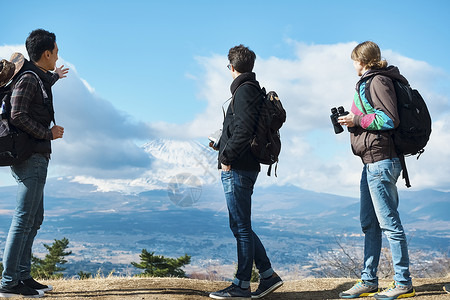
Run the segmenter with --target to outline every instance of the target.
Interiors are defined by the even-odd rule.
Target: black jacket
[[[228,108],[223,124],[222,135],[219,144],[219,168],[221,168],[221,163],[228,165],[233,169],[252,171],[260,171],[260,165],[251,152],[250,147],[250,142],[255,131],[256,123],[258,116],[258,104],[262,99],[261,89],[249,84],[243,84],[251,80],[259,86],[255,73],[243,73],[234,80],[230,87],[233,98]]]

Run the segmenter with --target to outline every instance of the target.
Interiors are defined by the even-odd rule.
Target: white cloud
[[[255,66],[256,77],[266,89],[277,91],[287,112],[287,121],[281,131],[283,147],[278,170],[278,178],[269,178],[262,172],[259,179],[259,184],[291,184],[311,190],[357,196],[359,192],[359,181],[362,165],[360,159],[351,153],[348,134],[335,135],[330,122],[330,108],[342,105],[346,108],[350,108],[358,78],[352,64],[350,54],[356,42],[330,45],[309,45],[290,41],[295,47],[295,58],[289,59],[274,57],[264,58],[258,57]],[[412,59],[389,50],[381,51],[390,64],[397,65],[413,86],[419,89],[427,102],[434,121],[432,138],[423,156],[417,161],[411,158],[406,160],[411,180],[414,189],[428,188],[449,189],[450,179],[445,175],[450,173],[450,154],[445,146],[450,144],[450,126],[449,88],[447,84],[449,77],[444,71],[425,62]],[[233,79],[224,67],[228,62],[225,55],[214,55],[210,57],[198,57],[197,61],[203,69],[203,74],[191,77],[197,78],[200,91],[200,97],[207,100],[207,108],[189,123],[181,125],[171,125],[164,135],[187,136],[194,138],[204,137],[221,126],[223,119],[221,107],[224,101],[230,96],[229,86]],[[404,183],[400,177],[398,186],[403,189]]]
[[[131,116],[118,110],[109,102],[99,97],[93,93],[93,88],[84,80],[80,78],[74,66],[60,58],[56,65],[64,64],[70,68],[67,78],[61,79],[53,86],[55,117],[57,124],[65,128],[64,138],[52,142],[53,149],[51,175],[88,175],[102,178],[117,177],[122,178],[140,176],[150,165],[151,161],[145,151],[136,145],[135,140],[148,140],[154,137],[153,131],[148,124],[134,120]],[[13,52],[21,52],[27,57],[25,48],[21,46],[0,46],[0,57],[8,59]],[[5,177],[5,173],[2,169],[2,177]],[[111,85],[117,87],[120,85]]]
[[[258,57],[255,66],[256,77],[266,89],[277,91],[287,112],[287,121],[281,130],[283,147],[278,168],[278,178],[266,176],[264,170],[260,176],[257,185],[294,185],[310,190],[355,196],[359,194],[359,181],[362,165],[360,159],[351,153],[348,133],[335,135],[329,118],[330,108],[342,105],[349,110],[358,78],[353,68],[350,54],[356,42],[330,45],[310,45],[289,41],[295,48],[294,58]],[[148,178],[159,174],[157,161],[153,166],[153,170],[147,170],[150,162],[147,154],[135,145],[135,140],[147,141],[156,136],[163,137],[206,139],[207,135],[221,127],[223,119],[222,105],[230,96],[229,86],[233,80],[225,67],[228,62],[226,55],[213,55],[209,57],[196,57],[202,73],[185,73],[198,87],[198,98],[206,101],[206,108],[186,124],[160,123],[149,124],[135,120],[130,116],[114,108],[111,103],[94,94],[94,88],[80,78],[75,69],[71,69],[69,76],[56,84],[54,90],[57,122],[66,128],[65,139],[54,142],[54,157],[51,170],[58,175],[82,176],[86,182],[97,182],[100,190],[103,184],[106,190],[129,190],[138,191],[144,186],[153,186]],[[425,152],[418,161],[408,157],[407,162],[413,189],[432,188],[450,190],[450,153],[447,148],[450,143],[450,115],[448,73],[423,61],[417,61],[387,49],[382,51],[385,58],[391,63],[397,65],[413,86],[419,89],[427,102],[433,119],[433,133]],[[8,57],[16,49],[25,49],[15,46],[0,47],[0,57]],[[400,177],[398,186],[404,189],[404,182]],[[163,170],[167,177],[170,170]],[[8,171],[2,168],[3,176]],[[113,88],[120,87],[111,82]]]
[[[91,94],[94,94],[95,92],[95,90],[85,79],[81,78],[80,79],[86,87]]]
[[[25,45],[3,45],[5,46],[0,46],[0,58],[9,60],[11,56],[14,52],[18,52],[23,54],[26,58],[28,58],[27,51],[26,53]]]

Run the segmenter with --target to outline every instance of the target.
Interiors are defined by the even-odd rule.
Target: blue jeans
[[[20,280],[25,280],[31,278],[31,259],[33,242],[39,228],[43,221],[44,216],[43,199],[43,193],[47,175],[48,159],[40,154],[34,154],[27,160],[17,165],[11,166],[11,172],[18,184],[18,189],[16,207],[6,241],[3,259],[4,270],[2,276],[1,285],[4,287],[13,287],[17,285]]]
[[[251,276],[254,262],[262,278],[270,277],[274,272],[271,266],[270,260],[267,256],[265,249],[258,236],[253,232],[251,224],[251,197],[253,193],[253,189],[259,172],[255,171],[233,170],[227,171],[222,171],[221,177],[227,203],[229,214],[229,221],[230,227],[237,241],[238,268],[233,283],[246,290],[250,285]]]
[[[405,284],[411,284],[411,280],[409,268],[409,260],[406,237],[404,231],[399,215],[398,208],[399,200],[397,190],[396,183],[401,171],[401,166],[398,158],[394,158],[364,165],[362,174],[360,187],[361,197],[361,203],[360,218],[362,229],[365,235],[364,254],[364,270],[363,268],[361,279],[376,284],[378,283],[377,271],[379,262],[382,245],[382,231],[386,236],[390,247],[395,275],[393,280]]]

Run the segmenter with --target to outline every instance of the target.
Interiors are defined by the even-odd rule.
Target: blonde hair
[[[351,54],[351,59],[359,62],[368,69],[381,69],[386,68],[388,64],[386,60],[381,60],[381,53],[380,49],[376,43],[370,41],[366,41],[361,43],[354,48]]]

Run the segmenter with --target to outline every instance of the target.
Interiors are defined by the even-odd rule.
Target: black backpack
[[[16,80],[0,88],[0,103],[1,107],[0,124],[0,166],[10,166],[21,162],[29,158],[33,154],[36,143],[36,139],[27,133],[12,125],[10,121],[11,107],[11,97],[13,84],[17,81]],[[29,71],[24,71],[19,77],[26,73],[30,73],[35,75],[41,88],[44,97],[48,97],[41,80],[36,73]]]
[[[286,113],[278,96],[273,90],[266,94],[265,87],[260,90],[262,94],[261,101],[258,106],[258,117],[252,138],[250,142],[250,146],[252,153],[259,163],[269,165],[267,175],[270,176],[272,167],[272,165],[276,163],[275,170],[275,176],[277,176],[276,172],[278,159],[281,149],[281,142],[279,130],[282,126],[286,119]],[[253,82],[249,81],[243,84],[250,84],[259,89],[259,85]]]
[[[411,187],[405,161],[405,156],[417,155],[417,160],[423,152],[426,145],[430,137],[432,129],[432,123],[430,114],[423,98],[417,90],[396,80],[392,79],[394,86],[397,99],[397,108],[400,122],[398,127],[393,130],[392,136],[397,154],[402,165],[402,177],[405,179],[407,187]],[[369,86],[373,76],[366,83],[365,90],[366,98],[373,107]]]

